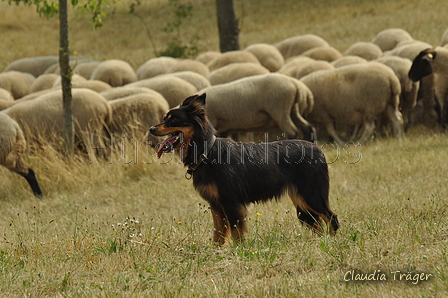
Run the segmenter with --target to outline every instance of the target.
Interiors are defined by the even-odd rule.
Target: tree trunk
[[[59,9],[60,31],[60,39],[59,60],[61,75],[61,80],[63,99],[63,109],[64,113],[63,118],[63,150],[65,157],[72,157],[74,152],[74,130],[73,111],[71,87],[71,80],[72,72],[69,64],[70,58],[69,46],[68,31],[67,8],[67,0],[59,0]]]
[[[235,17],[233,2],[233,0],[216,0],[217,12],[218,26],[220,42],[220,51],[225,52],[240,49],[238,37],[239,33],[238,22]]]

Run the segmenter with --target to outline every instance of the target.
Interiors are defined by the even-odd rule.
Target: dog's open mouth
[[[183,133],[179,131],[180,132],[175,132],[170,134],[170,136],[161,143],[157,152],[157,157],[160,158],[163,153],[171,152],[175,149],[176,145],[180,143],[183,137]]]

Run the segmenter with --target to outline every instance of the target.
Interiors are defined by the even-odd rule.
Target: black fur
[[[22,177],[24,177],[30,186],[35,196],[39,198],[43,198],[43,194],[39,185],[36,177],[34,172],[30,167],[28,170],[28,173],[18,172]]]
[[[192,137],[189,132],[187,142],[181,142],[173,146],[181,152],[181,157],[184,164],[189,167],[198,163],[198,157],[203,153],[207,155],[206,159],[199,165],[193,174],[193,183],[195,188],[204,199],[209,202],[214,217],[215,231],[214,240],[220,243],[224,242],[229,230],[234,240],[240,240],[247,230],[246,223],[247,210],[246,205],[257,202],[263,202],[273,199],[278,199],[286,193],[290,195],[297,209],[298,216],[301,221],[317,230],[322,229],[321,220],[325,221],[329,226],[330,231],[333,235],[339,227],[337,216],[329,209],[329,179],[327,163],[321,150],[311,142],[297,140],[290,140],[267,143],[237,143],[230,139],[218,138],[210,148],[215,131],[207,118],[205,108],[205,94],[198,96],[193,96],[186,99],[179,108],[169,111],[162,123],[151,128],[150,132],[158,136],[164,133],[158,128],[162,125],[164,130],[181,131],[186,127],[193,131]]]

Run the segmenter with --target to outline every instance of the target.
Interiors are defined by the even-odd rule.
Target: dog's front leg
[[[210,204],[214,227],[213,241],[221,245],[225,243],[229,229],[229,224],[223,209],[220,207],[215,206],[214,204]]]
[[[230,224],[231,230],[231,235],[234,241],[240,243],[244,241],[244,234],[248,232],[247,221],[247,217],[248,213],[247,209],[245,205],[241,204],[242,205],[232,206],[229,210],[225,210]]]

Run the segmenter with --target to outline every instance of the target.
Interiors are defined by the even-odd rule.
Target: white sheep
[[[60,81],[60,75],[52,73],[47,73],[49,74],[43,74],[37,77],[33,82],[30,87],[30,93],[33,93],[39,91],[53,88],[54,83],[59,79]]]
[[[219,134],[231,134],[237,132],[268,132],[279,129],[290,138],[299,138],[301,128],[304,138],[309,140],[315,135],[314,127],[303,118],[302,114],[309,113],[313,106],[313,96],[310,90],[298,80],[279,73],[268,73],[244,78],[225,84],[216,85],[200,90],[198,94],[206,93],[207,99],[207,108],[209,119]]]
[[[30,93],[30,88],[35,78],[34,76],[28,73],[16,71],[9,71],[0,73],[0,87],[10,92],[15,99],[20,98]]]
[[[3,88],[0,87],[0,99],[2,100],[13,101],[14,99],[14,98],[11,93],[7,90]]]
[[[202,89],[211,85],[208,79],[202,75],[196,72],[190,71],[179,71],[177,72],[159,75],[160,76],[172,76],[180,78],[188,82],[194,86],[195,86],[197,90],[198,90]]]
[[[136,87],[125,85],[127,86],[116,87],[102,91],[101,90],[100,95],[104,97],[108,101],[117,99],[137,94],[143,93],[156,94],[159,96],[163,97],[160,93],[154,90],[144,87]]]
[[[44,73],[50,66],[58,64],[59,59],[58,56],[39,56],[37,57],[28,57],[19,59],[12,62],[6,66],[4,72],[11,71],[17,71],[29,73],[36,77]]]
[[[216,58],[221,55],[221,52],[215,51],[207,51],[197,55],[195,58],[196,61],[199,61],[207,65],[210,61]]]
[[[444,45],[448,44],[448,27],[444,32],[442,36],[440,46],[446,46]]]
[[[190,59],[178,59],[176,63],[174,64],[169,68],[168,67],[167,73],[173,73],[183,71],[192,71],[204,76],[207,76],[210,72],[209,68],[203,63],[202,62]]]
[[[245,77],[255,75],[271,73],[268,69],[261,65],[250,62],[241,62],[239,63],[232,63],[219,68],[211,72],[207,78],[212,86],[213,85],[227,83]]]
[[[274,46],[270,44],[264,43],[256,43],[250,45],[243,50],[248,51],[254,54],[260,62],[263,67],[267,68],[271,72],[275,72],[279,70],[283,65],[285,61],[283,56],[278,49]]]
[[[224,53],[220,55],[216,58],[210,61],[207,65],[210,71],[212,71],[221,67],[222,67],[231,63],[246,62],[250,62],[258,64],[261,64],[257,57],[252,53],[247,51],[240,50],[237,50],[233,51],[229,51]]]
[[[136,137],[138,139],[144,139],[148,128],[155,124],[163,121],[163,118],[169,109],[169,106],[165,99],[158,93],[154,92],[155,93],[141,93],[132,95],[109,101],[112,109],[113,116],[110,125],[110,132],[117,136],[121,137],[125,134]],[[154,146],[161,143],[162,139],[148,134],[147,140],[152,142]]]
[[[359,140],[361,144],[369,140],[375,129],[375,119],[385,111],[390,120],[395,136],[400,137],[403,131],[402,117],[399,111],[399,97],[401,90],[399,81],[392,69],[378,62],[369,62],[349,65],[331,70],[323,70],[311,73],[300,80],[311,89],[314,96],[314,108],[307,118],[311,123],[323,125],[337,143],[343,146],[344,142],[335,131],[335,123],[358,126],[363,125],[364,130]]]
[[[310,49],[316,47],[325,46],[329,46],[329,43],[321,37],[317,35],[313,34],[303,34],[305,35],[300,35],[287,38],[273,45],[280,51],[286,61],[290,57],[297,56]]]
[[[136,73],[131,65],[127,62],[122,60],[116,59],[110,59],[104,61],[97,65],[90,76],[90,80],[97,80],[102,81],[107,83],[113,87],[121,86],[137,81],[137,77]]]
[[[21,128],[27,141],[32,143],[43,144],[50,144],[59,146],[63,133],[62,129],[63,117],[62,94],[62,90],[55,90],[42,95],[34,99],[21,102],[14,105],[3,111],[12,118],[17,121]],[[89,89],[75,88],[72,91],[73,113],[75,124],[75,136],[78,142],[84,145],[89,154],[92,148],[104,148],[104,130],[109,124],[112,116],[112,112],[108,101],[99,94]],[[92,145],[91,141],[99,142]],[[95,134],[97,137],[94,141]]]
[[[338,50],[332,47],[328,46],[318,46],[320,47],[315,47],[305,51],[305,52],[301,53],[300,56],[306,56],[316,60],[321,60],[325,61],[330,62],[337,59],[341,57],[342,55]]]
[[[278,70],[278,73],[284,74],[289,76],[294,78],[296,74],[298,69],[304,65],[310,63],[317,61],[313,59],[306,56],[296,56],[298,57],[293,57],[288,59],[284,65]]]
[[[136,75],[137,73],[138,80],[148,79],[154,77],[158,75],[167,73],[172,66],[177,63],[177,59],[172,57],[167,57],[163,56],[161,57],[151,58],[137,68]]]
[[[344,51],[344,55],[352,55],[361,57],[369,61],[372,60],[376,59],[381,56],[383,52],[379,46],[372,42],[367,42],[359,41],[361,42],[356,42],[351,45]]]
[[[94,80],[92,79],[88,80],[84,78],[84,77],[80,75],[74,74],[72,77],[71,82],[72,88],[87,88],[97,92],[99,92],[112,88],[112,86],[105,82],[100,80]],[[60,75],[55,81],[53,84],[52,89],[61,88],[61,80]]]
[[[401,86],[400,103],[400,110],[402,114],[403,118],[404,125],[405,131],[408,128],[411,110],[416,106],[417,100],[417,95],[419,86],[419,82],[413,82],[408,76],[409,71],[412,65],[412,61],[406,58],[395,56],[384,56],[375,60],[390,67],[394,72],[397,76],[400,81]]]
[[[374,44],[378,45],[383,52],[391,50],[396,47],[399,43],[404,41],[413,40],[412,36],[405,30],[400,28],[389,28],[379,32],[372,40]]]
[[[439,119],[445,129],[448,121],[448,49],[443,47],[434,48],[423,50],[414,60],[411,68],[409,72],[409,77],[414,81],[418,81],[427,76],[432,75],[434,76],[434,81],[435,93],[440,109]]]
[[[361,63],[367,62],[367,60],[361,57],[352,55],[346,55],[348,56],[343,56],[331,62],[332,65],[336,68],[342,67],[343,66],[352,64]]]
[[[132,87],[144,87],[152,89],[162,94],[169,104],[170,108],[172,108],[180,104],[186,98],[190,96],[198,91],[195,86],[180,78],[173,76],[157,76],[147,79],[145,79],[126,85]]]
[[[299,66],[294,76],[292,76],[298,79],[299,79],[315,71],[322,70],[334,69],[335,68],[330,62],[322,60],[315,60],[317,61],[312,61]]]
[[[73,73],[76,74],[80,75],[85,78],[88,79],[90,78],[92,73],[95,69],[101,62],[99,61],[88,61],[84,62],[76,63],[73,69]]]
[[[0,112],[0,165],[1,165],[7,168],[11,171],[17,173],[26,179],[36,197],[42,198],[42,193],[34,172],[31,168],[28,167],[22,156],[26,149],[27,144],[22,131],[16,121],[3,112]]]

